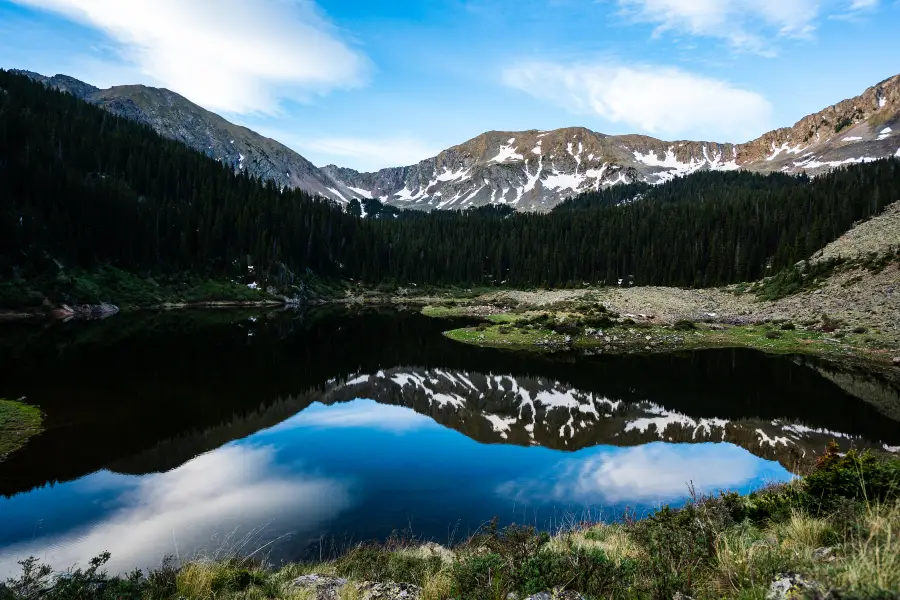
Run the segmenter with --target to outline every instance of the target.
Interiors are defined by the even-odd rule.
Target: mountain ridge
[[[368,173],[334,165],[318,167],[286,146],[206,110],[170,90],[140,85],[115,86],[104,90],[65,75],[45,76],[27,71],[16,71],[117,114],[149,125],[160,134],[182,142],[223,162],[284,187],[298,188],[344,204],[354,198],[371,198],[396,207],[423,210],[464,208],[501,203],[519,210],[549,210],[566,198],[582,192],[635,181],[657,184],[704,169],[818,174],[840,166],[900,154],[900,74],[883,80],[858,95],[799,119],[793,126],[776,129],[742,144],[684,140],[666,141],[640,134],[608,135],[577,126],[547,131],[488,131],[412,165],[391,167]]]

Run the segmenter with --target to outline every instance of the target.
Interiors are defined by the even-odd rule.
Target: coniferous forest
[[[298,190],[282,190],[162,137],[147,128],[18,75],[0,71],[0,279],[30,277],[64,265],[90,269],[105,265],[149,276],[190,272],[216,278],[246,274],[251,264],[258,277],[275,281],[285,272],[377,283],[456,285],[564,286],[585,283],[615,283],[620,279],[638,284],[708,286],[757,279],[802,260],[850,228],[854,222],[871,217],[900,196],[900,160],[888,159],[845,167],[814,179],[777,174],[765,176],[746,172],[701,172],[657,186],[636,183],[584,194],[566,201],[549,214],[516,213],[506,206],[430,213],[397,210],[366,199],[366,218],[361,217],[358,202],[348,209]]]

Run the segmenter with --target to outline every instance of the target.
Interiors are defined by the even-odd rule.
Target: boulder
[[[362,600],[418,600],[421,596],[421,588],[413,584],[405,583],[395,583],[391,582],[387,583],[364,582],[357,586]]]
[[[564,590],[557,588],[551,591],[540,592],[526,598],[525,600],[585,600],[581,594],[572,590]]]
[[[899,367],[900,367],[900,356],[895,356],[897,357],[893,357],[892,362],[894,366]]]
[[[299,589],[312,591],[315,595],[315,600],[337,600],[339,590],[349,582],[345,579],[328,575],[312,574],[299,576],[291,582],[291,586]]]
[[[794,598],[798,599],[813,598],[820,598],[823,596],[821,586],[814,581],[808,579],[797,573],[780,573],[775,578],[770,586],[766,596],[766,600],[788,600]]]

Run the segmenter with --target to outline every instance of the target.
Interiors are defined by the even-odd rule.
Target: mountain
[[[100,89],[65,75],[46,76],[26,71],[14,71],[28,76],[49,86],[72,94],[120,116],[148,125],[161,135],[181,142],[239,170],[245,170],[251,174],[274,182],[280,187],[296,188],[344,203],[354,192],[330,180],[314,165],[302,156],[280,143],[241,126],[233,124],[220,116],[204,109],[181,96],[164,88],[156,88],[140,85],[126,85]]]
[[[548,210],[564,199],[585,191],[633,181],[655,184],[705,169],[819,174],[836,167],[900,154],[900,74],[879,83],[857,96],[800,119],[794,126],[771,131],[752,141],[739,144],[696,141],[664,141],[644,135],[604,135],[579,126],[548,131],[487,132],[414,165],[388,168],[369,174],[332,165],[319,168],[280,143],[232,123],[170,91],[139,85],[115,86],[104,91],[62,74],[51,77],[20,71],[48,85],[73,94],[123,116],[151,125],[160,134],[183,142],[219,160],[284,186],[298,188],[344,203],[353,198],[373,198],[400,208],[430,209],[457,209],[490,204],[505,204],[520,210]]]
[[[900,74],[867,89],[864,93],[801,119],[793,127],[774,130],[744,144],[686,141],[667,142],[643,135],[608,136],[578,126],[550,131],[488,132],[412,166],[384,169],[375,173],[360,173],[330,165],[321,169],[333,179],[395,206],[417,208],[459,208],[495,203],[509,204],[519,209],[548,210],[565,198],[587,190],[638,180],[656,184],[703,169],[818,174],[839,166],[900,154]]]

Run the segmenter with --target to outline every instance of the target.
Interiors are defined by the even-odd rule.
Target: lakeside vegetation
[[[123,577],[108,576],[102,569],[110,555],[101,553],[90,565],[58,577],[35,559],[24,560],[22,575],[9,579],[0,590],[1,600],[98,598],[169,599],[255,598],[316,599],[316,583],[330,586],[336,599],[420,597],[424,600],[501,600],[553,590],[557,597],[670,599],[681,593],[693,598],[765,599],[774,579],[793,581],[796,597],[893,599],[900,595],[900,461],[852,451],[842,456],[833,445],[806,476],[784,485],[771,485],[743,497],[733,492],[704,497],[695,495],[683,508],[662,507],[649,516],[626,514],[623,519],[605,523],[572,521],[553,535],[522,526],[497,527],[494,521],[460,545],[449,549],[398,535],[383,544],[361,544],[326,562],[269,565],[257,555],[216,560],[197,558],[178,565],[171,558],[151,573],[136,572]],[[296,578],[316,573],[319,577]],[[336,576],[349,581],[343,586]]]
[[[25,445],[30,438],[40,432],[42,427],[43,417],[39,408],[19,400],[9,400],[0,398],[0,461],[13,452]]]

